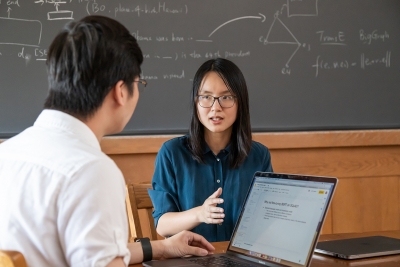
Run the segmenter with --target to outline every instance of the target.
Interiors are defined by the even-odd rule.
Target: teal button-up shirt
[[[204,154],[204,159],[207,164],[202,164],[193,159],[191,154],[186,144],[188,136],[182,136],[170,140],[164,143],[157,156],[155,164],[155,170],[152,182],[153,190],[149,190],[149,194],[152,200],[154,207],[153,217],[157,226],[159,218],[165,213],[185,211],[195,207],[203,205],[204,201],[221,186],[223,191],[220,197],[224,199],[224,203],[218,205],[224,209],[225,216],[224,221],[221,225],[215,224],[207,224],[203,223],[191,230],[205,237],[209,242],[224,241],[230,240],[234,227],[239,215],[254,173],[257,171],[272,172],[271,159],[269,150],[263,145],[257,142],[253,141],[251,150],[246,160],[236,169],[230,169],[229,164],[229,146],[216,155],[207,147]]]

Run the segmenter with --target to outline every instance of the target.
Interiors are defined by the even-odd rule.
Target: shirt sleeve
[[[69,266],[77,267],[90,266],[105,266],[117,257],[122,257],[127,266],[130,258],[130,253],[127,247],[128,233],[128,229],[125,202],[125,183],[122,174],[115,164],[111,159],[95,160],[84,166],[61,188],[60,197],[58,201],[59,211],[57,219],[60,243]]]
[[[178,199],[176,185],[175,172],[171,154],[167,148],[165,144],[164,144],[159,151],[156,158],[155,165],[155,169],[152,181],[153,190],[149,190],[149,195],[152,201],[154,208],[153,215],[156,228],[158,223],[159,218],[164,214],[168,212],[177,212],[181,211],[179,204],[177,200]]]
[[[265,147],[266,152],[265,155],[265,161],[264,159],[265,165],[265,170],[263,171],[268,172],[273,172],[273,169],[271,161],[271,157],[269,149]]]
[[[259,170],[257,171],[269,172],[273,172],[272,164],[271,161],[271,157],[269,149],[264,145],[258,142],[254,141],[253,142],[253,147],[255,154],[253,154],[252,158],[253,160],[255,156],[256,159],[262,159],[262,162],[258,161],[261,165]]]

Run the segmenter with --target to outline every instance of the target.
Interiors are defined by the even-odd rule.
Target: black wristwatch
[[[143,254],[143,262],[150,261],[152,260],[152,249],[151,245],[150,240],[149,238],[137,238],[136,237],[135,242],[140,242],[142,246]]]

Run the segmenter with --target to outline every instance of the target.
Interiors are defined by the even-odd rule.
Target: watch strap
[[[152,249],[151,245],[150,240],[149,238],[138,238],[134,241],[139,242],[140,242],[142,247],[143,253],[143,262],[150,261],[152,260]]]

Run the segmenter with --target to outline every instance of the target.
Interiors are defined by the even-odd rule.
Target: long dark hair
[[[212,71],[217,73],[224,82],[228,89],[236,98],[236,103],[238,107],[236,120],[233,125],[230,141],[230,149],[229,162],[232,169],[239,167],[245,160],[251,148],[252,142],[251,127],[250,123],[249,100],[246,82],[242,73],[238,67],[232,62],[226,59],[219,58],[209,60],[202,64],[197,71],[193,80],[193,84],[191,94],[191,108],[192,112],[191,121],[189,132],[188,146],[194,159],[201,163],[205,164],[203,157],[204,149],[205,145],[204,128],[198,117],[197,110],[197,96],[204,77],[207,73]]]

